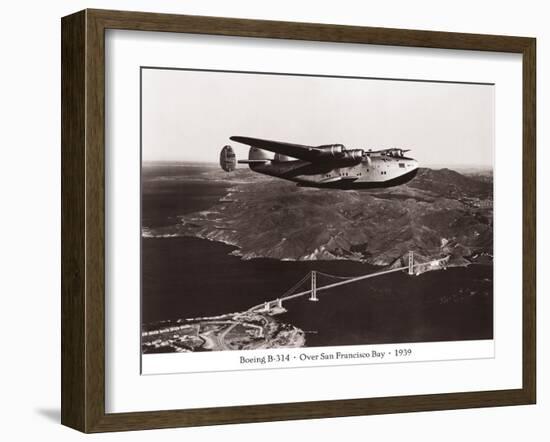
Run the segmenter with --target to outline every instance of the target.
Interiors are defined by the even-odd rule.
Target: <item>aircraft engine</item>
[[[223,170],[227,172],[235,171],[236,165],[236,156],[231,146],[227,145],[222,148],[220,155],[220,165]]]
[[[363,149],[354,149],[346,150],[344,146],[340,144],[335,145],[329,145],[319,146],[317,149],[321,150],[320,158],[328,160],[338,160],[339,163],[351,164],[355,164],[361,162],[365,156],[365,153]]]
[[[339,144],[333,145],[323,145],[316,148],[321,151],[320,158],[341,158],[345,156],[346,151],[343,145]]]
[[[345,153],[344,158],[353,161],[360,161],[365,157],[365,153],[363,149],[353,149],[345,151]]]

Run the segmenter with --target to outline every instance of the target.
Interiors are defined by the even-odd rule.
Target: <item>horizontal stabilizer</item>
[[[241,164],[263,164],[268,163],[272,160],[264,159],[253,160],[255,159],[251,160],[238,160],[238,163]]]

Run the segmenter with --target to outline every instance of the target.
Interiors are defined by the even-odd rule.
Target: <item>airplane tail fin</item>
[[[223,170],[227,172],[231,172],[235,170],[237,162],[235,153],[230,145],[225,145],[222,149],[220,153],[220,165]]]

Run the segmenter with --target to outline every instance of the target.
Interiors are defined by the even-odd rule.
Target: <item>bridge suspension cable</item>
[[[298,282],[285,292],[280,298],[284,298],[296,291],[304,282],[310,278],[311,272],[311,271],[308,273]]]
[[[314,272],[316,273],[316,277],[321,276],[335,280],[348,280],[353,279],[358,277],[356,276],[345,276],[347,277],[334,275],[318,271],[310,271],[304,277],[285,292],[280,298],[285,298],[291,295],[297,291],[297,289],[313,276]]]
[[[329,278],[341,280],[346,280],[355,278],[358,276],[340,276],[329,274],[323,272],[317,271],[317,274]]]

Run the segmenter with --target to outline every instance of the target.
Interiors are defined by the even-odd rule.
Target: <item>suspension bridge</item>
[[[309,300],[314,302],[319,301],[318,294],[320,292],[329,290],[333,288],[384,275],[397,272],[407,271],[408,275],[416,275],[424,271],[445,268],[449,257],[446,257],[425,262],[415,262],[414,252],[409,251],[407,265],[402,266],[359,276],[351,276],[347,277],[332,275],[314,270],[311,271],[280,297],[251,307],[248,311],[261,311],[268,312],[274,309],[283,309],[283,302],[300,297],[309,296]],[[319,276],[338,281],[325,285],[319,286],[318,281]],[[296,292],[309,279],[311,288]]]

